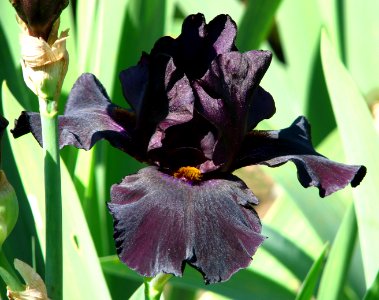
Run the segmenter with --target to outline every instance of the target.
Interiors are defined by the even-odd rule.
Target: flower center
[[[184,167],[182,167],[177,170],[174,174],[173,176],[176,178],[183,179],[187,181],[200,181],[202,177],[201,171],[198,169],[194,167],[188,166]]]

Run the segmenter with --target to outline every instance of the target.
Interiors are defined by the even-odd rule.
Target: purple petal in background
[[[279,166],[289,161],[295,162],[298,172],[298,178],[301,184],[305,187],[314,186],[318,187],[320,196],[323,197],[328,195],[343,188],[350,183],[354,187],[358,185],[364,177],[367,169],[363,166],[347,165],[332,161],[321,155],[315,151],[311,143],[310,134],[310,126],[307,120],[303,117],[298,117],[291,126],[285,129],[276,131],[253,131],[247,135],[243,143],[242,148],[234,165],[234,169],[244,166],[258,164],[267,165],[271,167]]]
[[[258,201],[242,181],[231,175],[229,179],[213,179],[195,184],[189,183],[160,172],[154,167],[148,167],[140,170],[137,174],[125,177],[121,183],[112,187],[111,195],[112,201],[108,205],[114,220],[114,235],[117,251],[121,260],[144,276],[152,277],[162,272],[181,276],[186,262],[198,269],[203,275],[206,281],[210,283],[227,280],[233,273],[249,265],[252,256],[265,238],[260,235],[261,227],[259,219],[252,207]]]

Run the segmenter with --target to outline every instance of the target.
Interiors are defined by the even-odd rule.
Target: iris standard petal
[[[130,133],[134,124],[134,115],[128,111],[117,106],[111,103],[104,88],[94,75],[88,73],[80,76],[73,87],[68,98],[64,115],[59,117],[60,145],[61,148],[67,145],[74,145],[75,147],[88,150],[100,139],[106,139],[114,146],[130,154],[134,155],[137,150],[134,145]],[[15,127],[12,131],[14,137],[18,137],[24,134],[31,132],[42,146],[41,124],[39,114],[35,113],[24,112],[16,122]]]
[[[170,59],[166,68],[164,85],[168,103],[168,113],[164,119],[158,123],[154,133],[151,138],[147,149],[150,150],[162,147],[162,141],[165,137],[166,130],[172,126],[185,123],[191,120],[193,116],[194,103],[195,99],[192,88],[188,79],[185,74],[184,74],[177,69],[172,59]]]
[[[276,110],[275,103],[270,93],[266,91],[259,85],[255,90],[253,95],[252,104],[251,104],[248,112],[247,129],[249,131],[255,128],[262,120],[271,118],[275,114]]]
[[[245,53],[231,52],[220,55],[213,61],[208,71],[200,80],[196,80],[193,84],[196,95],[197,94],[199,101],[196,107],[201,114],[219,130],[220,141],[216,147],[213,159],[216,165],[225,164],[226,170],[239,147],[248,127],[248,118],[252,118],[251,122],[256,122],[263,118],[272,116],[275,111],[272,97],[267,94],[262,88],[257,93],[253,93],[259,84],[271,61],[272,54],[268,51],[250,51]],[[257,104],[257,114],[249,112],[255,108],[254,97]]]
[[[203,76],[212,61],[217,55],[237,50],[235,43],[237,30],[236,25],[229,15],[218,15],[206,25],[204,15],[200,14],[189,15],[184,21],[181,34],[175,39],[168,37],[163,37],[158,40],[151,51],[152,60],[156,54],[163,54],[172,57],[176,65],[187,75],[189,79],[199,78]]]
[[[237,32],[237,27],[235,23],[229,15],[222,14],[217,16],[206,25],[207,37],[206,35],[207,44],[211,46],[213,50],[213,55],[209,57],[210,63],[217,55],[237,50],[235,43]]]
[[[242,181],[231,175],[227,178],[202,181],[196,184],[192,184],[163,173],[154,167],[148,167],[140,170],[137,174],[125,177],[121,183],[112,187],[111,194],[112,201],[108,205],[114,220],[114,235],[117,251],[120,259],[130,267],[145,276],[152,277],[162,272],[181,276],[184,269],[185,263],[189,263],[202,273],[206,282],[210,283],[227,280],[233,273],[249,265],[252,256],[265,238],[260,235],[261,225],[258,217],[251,205],[257,204],[257,199]]]
[[[350,184],[354,187],[358,185],[364,177],[367,169],[363,166],[341,164],[330,160],[315,151],[312,145],[310,135],[310,126],[307,120],[303,117],[298,117],[290,127],[276,131],[253,131],[248,134],[243,142],[242,147],[234,166],[234,169],[244,166],[258,164],[267,165],[271,167],[279,166],[289,161],[295,162],[298,172],[298,178],[301,184],[305,187],[314,186],[318,187],[320,196],[323,197],[339,190]]]
[[[135,112],[138,119],[141,114],[149,78],[149,60],[148,55],[143,53],[139,62],[136,66],[134,66],[120,72],[119,77],[121,83],[123,94],[125,98],[131,106]]]
[[[215,142],[214,132],[216,132],[215,128],[205,119],[194,110],[193,118],[190,121],[167,128],[162,143],[162,147],[156,148],[148,152],[149,158],[162,168],[167,168],[172,170],[176,170],[181,167],[190,166],[198,167],[207,160],[211,159]],[[211,170],[205,170],[201,169],[202,173],[208,172]]]

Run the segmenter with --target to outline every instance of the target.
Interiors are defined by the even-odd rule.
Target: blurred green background
[[[187,266],[184,277],[171,279],[165,290],[165,299],[312,299],[379,299],[377,274],[379,267],[379,201],[376,192],[379,181],[379,143],[372,113],[379,102],[379,1],[337,0],[202,0],[76,0],[71,2],[61,15],[61,29],[70,28],[70,37],[67,42],[70,59],[69,69],[58,108],[63,112],[65,100],[76,78],[83,72],[92,72],[100,79],[114,103],[125,107],[118,78],[119,71],[137,63],[142,51],[149,52],[156,40],[163,35],[178,36],[183,19],[191,13],[203,12],[208,22],[219,13],[229,14],[238,24],[237,47],[242,51],[253,49],[270,49],[275,56],[261,85],[272,94],[276,102],[277,112],[271,119],[261,123],[258,129],[278,129],[286,127],[299,115],[305,115],[311,123],[313,142],[319,152],[334,160],[350,164],[364,164],[369,172],[358,188],[348,188],[324,199],[319,198],[317,188],[303,189],[297,180],[295,168],[291,163],[276,169],[261,167],[247,167],[236,172],[262,200],[257,210],[263,221],[263,233],[269,237],[256,254],[250,267],[237,273],[228,282],[205,286],[199,273]],[[62,150],[64,241],[64,299],[128,299],[142,283],[142,278],[118,261],[115,255],[111,219],[105,206],[111,185],[142,166],[104,141],[88,152],[68,147]],[[15,141],[9,134],[14,119],[24,110],[38,111],[38,102],[23,82],[20,64],[19,30],[11,4],[5,0],[0,3],[0,83],[3,79],[0,112],[11,122],[3,143],[3,168],[19,196],[20,216],[15,229],[4,245],[4,250],[9,259],[18,258],[34,266],[40,274],[44,275],[44,212],[42,151],[30,135]],[[1,286],[3,298],[6,287]]]

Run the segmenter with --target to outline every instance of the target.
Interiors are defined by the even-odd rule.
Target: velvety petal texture
[[[162,141],[165,137],[166,130],[172,126],[188,122],[192,119],[193,115],[195,97],[188,79],[185,75],[178,71],[171,58],[167,66],[165,80],[165,92],[167,96],[168,104],[168,112],[165,118],[157,124],[155,132],[151,138],[148,147],[148,151],[157,148],[162,147]]]
[[[310,126],[307,120],[303,117],[298,117],[290,127],[276,131],[252,131],[246,136],[238,157],[233,168],[238,168],[243,166],[260,164],[272,167],[280,166],[288,161],[292,161],[296,165],[298,172],[298,178],[300,182],[304,187],[315,186],[319,189],[320,196],[323,197],[343,188],[350,183],[354,187],[358,185],[364,177],[366,173],[366,168],[362,166],[347,165],[335,162],[328,159],[315,151],[311,143]]]
[[[236,153],[247,130],[250,107],[254,106],[253,99],[258,103],[257,108],[261,110],[263,108],[270,111],[262,111],[261,117],[271,117],[275,110],[272,98],[261,88],[258,93],[253,94],[269,66],[272,56],[270,51],[253,51],[241,53],[235,51],[225,54],[219,55],[212,63],[209,69],[203,78],[194,82],[194,87],[199,100],[198,111],[220,131],[220,140],[214,151],[213,161],[215,165],[219,165],[224,164],[223,170],[227,170],[232,162]],[[262,104],[263,100],[268,103]]]
[[[89,150],[99,139],[106,139],[115,147],[136,156],[141,157],[137,152],[141,149],[132,141],[131,136],[135,121],[134,114],[126,110],[111,103],[105,90],[101,84],[93,74],[86,73],[80,76],[74,85],[68,98],[64,115],[59,117],[60,145],[61,148],[67,145],[72,145],[78,148]],[[31,132],[42,146],[42,134],[40,117],[38,113],[28,112],[23,112],[15,124],[15,128],[11,131],[16,138],[25,134]]]
[[[241,268],[246,267],[251,261],[251,257],[265,238],[260,234],[261,230],[261,224],[252,206],[258,203],[257,199],[241,180],[231,175],[223,179],[210,179],[196,184],[178,179],[161,172],[156,167],[148,167],[141,170],[136,174],[128,176],[119,184],[112,186],[111,195],[112,200],[108,205],[114,220],[116,246],[120,259],[133,269],[145,276],[154,276],[161,272],[174,274],[178,276],[182,275],[185,263],[188,263],[201,271],[207,283],[224,281]]]

